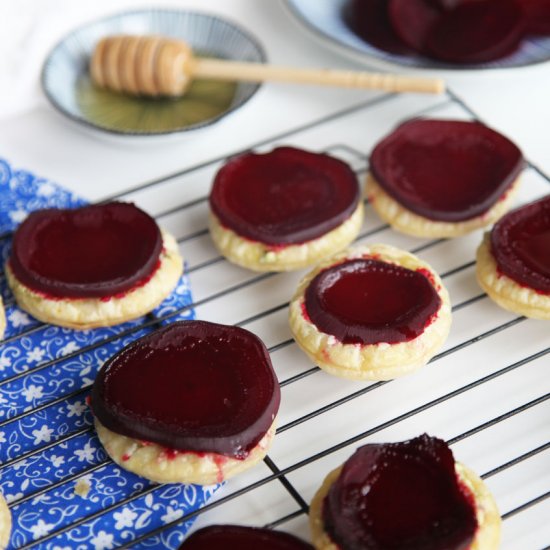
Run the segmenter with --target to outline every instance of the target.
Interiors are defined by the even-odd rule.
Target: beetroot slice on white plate
[[[396,34],[390,22],[388,11],[388,0],[351,0],[347,6],[344,15],[345,20],[353,32],[366,42],[379,49],[391,53],[401,55],[405,55],[413,53],[400,39]]]
[[[550,0],[520,0],[519,2],[522,8],[524,9],[526,18],[526,32],[531,34],[546,35],[550,35]]]
[[[523,11],[515,0],[484,0],[476,2],[466,2],[447,12],[434,24],[428,37],[427,46],[432,56],[442,60],[457,63],[471,64],[487,62],[502,58],[511,53],[517,48],[524,32],[525,24],[525,16]]]
[[[476,2],[481,0],[428,0],[431,4],[443,10],[447,11],[456,8],[458,5],[470,2]]]
[[[431,29],[443,13],[443,9],[438,4],[435,0],[389,0],[388,7],[390,21],[395,32],[398,36],[406,45],[415,50],[422,53],[426,51],[425,45]]]

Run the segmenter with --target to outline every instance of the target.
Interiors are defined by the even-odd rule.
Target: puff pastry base
[[[19,306],[39,320],[47,323],[75,329],[87,329],[115,325],[137,318],[149,312],[159,305],[174,289],[183,271],[183,261],[175,240],[169,233],[163,232],[163,250],[160,257],[161,264],[152,277],[147,283],[128,292],[121,297],[114,297],[106,301],[97,298],[75,299],[50,299],[36,292],[19,282],[6,263],[6,273],[8,282]]]
[[[331,374],[345,378],[357,380],[389,380],[411,373],[425,365],[442,346],[448,335],[451,323],[451,308],[448,293],[436,272],[427,264],[411,254],[388,245],[376,244],[348,249],[324,261],[302,279],[290,304],[289,319],[291,330],[300,348],[321,368]],[[364,257],[372,257],[413,270],[426,269],[432,274],[435,288],[441,300],[441,304],[436,317],[425,329],[422,334],[410,341],[394,344],[382,343],[370,345],[350,344],[343,344],[332,335],[321,332],[303,313],[306,288],[317,274],[324,269],[343,260]]]
[[[362,225],[364,213],[363,201],[360,201],[354,213],[342,224],[320,237],[304,243],[275,247],[259,242],[243,238],[230,229],[223,227],[217,217],[211,212],[209,223],[211,236],[220,253],[233,263],[252,270],[261,272],[268,271],[287,271],[300,269],[314,264],[320,260],[348,246],[357,236]]]
[[[501,536],[501,518],[495,500],[484,483],[475,472],[460,463],[456,462],[455,467],[459,479],[470,491],[474,498],[478,527],[475,537],[468,550],[498,550]],[[312,499],[309,518],[313,544],[317,550],[339,550],[338,546],[333,542],[324,528],[322,513],[323,502],[331,487],[341,473],[342,465],[329,473]]]
[[[372,175],[368,173],[366,183],[366,192],[373,207],[380,217],[398,231],[407,234],[419,237],[434,238],[449,238],[461,236],[483,227],[494,223],[508,211],[519,187],[520,178],[516,179],[511,185],[504,196],[495,205],[482,215],[461,222],[449,222],[430,220],[407,209],[385,192]]]
[[[138,440],[110,431],[95,418],[95,425],[99,438],[105,449],[114,462],[125,469],[150,480],[160,483],[191,483],[205,485],[219,483],[250,468],[262,460],[266,455],[271,445],[275,432],[275,421],[259,443],[251,450],[247,458],[241,460],[213,453],[179,453],[174,456],[167,456],[166,449],[156,443],[145,443]]]
[[[1,296],[0,299],[0,340],[3,338],[6,326],[6,322],[5,311],[3,306],[3,302]]]
[[[530,318],[546,320],[550,319],[550,295],[539,293],[533,289],[519,284],[504,274],[500,273],[490,247],[490,233],[486,233],[477,251],[476,258],[476,273],[479,284],[492,300],[505,309],[525,316]]]
[[[7,548],[9,542],[11,530],[11,514],[9,509],[7,503],[0,493],[0,550]]]

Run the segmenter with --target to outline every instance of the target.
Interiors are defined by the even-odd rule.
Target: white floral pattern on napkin
[[[144,540],[132,548],[177,548],[191,522],[175,524],[151,538],[147,534],[202,506],[216,488],[182,485],[156,485],[118,467],[108,459],[92,428],[92,417],[86,402],[89,388],[99,367],[114,353],[153,328],[139,328],[143,319],[112,327],[81,331],[41,324],[17,307],[2,272],[0,276],[0,291],[6,305],[6,342],[0,346],[0,490],[12,505],[13,528],[10,548],[17,548],[57,533],[39,546],[45,549],[112,549],[142,536]],[[7,162],[0,159],[0,258],[3,264],[9,254],[11,233],[30,211],[47,207],[75,207],[85,204],[83,200],[54,183],[23,170],[14,170]],[[173,294],[150,315],[159,318],[174,314],[158,324],[194,317],[194,311],[188,307],[192,300],[187,278],[183,276]]]

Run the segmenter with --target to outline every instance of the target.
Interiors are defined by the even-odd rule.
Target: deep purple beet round
[[[477,0],[428,0],[431,4],[438,8],[442,10],[447,10],[454,9],[458,4],[470,1],[479,1]]]
[[[179,550],[212,550],[216,549],[231,550],[313,550],[312,546],[290,534],[264,528],[257,528],[233,525],[214,525],[198,530],[184,541]]]
[[[133,438],[156,443],[170,449],[199,452],[211,452],[236,458],[245,458],[249,452],[263,437],[274,421],[280,403],[280,389],[267,351],[261,340],[250,332],[241,328],[200,321],[183,321],[168,325],[132,343],[109,360],[99,372],[92,389],[91,406],[94,414],[102,424],[114,432]]]
[[[419,52],[425,53],[427,38],[432,27],[440,17],[444,10],[433,0],[389,0],[388,5],[389,15],[392,26],[401,40],[411,48]]]
[[[302,243],[320,237],[341,224],[353,214],[360,200],[360,190],[356,175],[347,164],[329,155],[313,153],[289,147],[281,147],[265,154],[247,153],[231,160],[220,169],[215,178],[210,198],[210,207],[223,226],[246,238],[275,246]]]
[[[376,146],[371,155],[370,164],[372,173],[378,184],[399,203],[410,211],[432,220],[450,222],[463,221],[482,215],[502,198],[523,168],[523,156],[517,146],[504,136],[481,124],[467,121],[418,119],[406,122],[399,126]]]
[[[351,259],[323,270],[312,280],[305,292],[305,309],[312,323],[322,332],[333,335],[342,343],[367,345],[385,342],[391,344],[408,341],[420,335],[431,321],[439,309],[441,301],[432,284],[424,274],[392,264],[372,259]]]
[[[391,444],[369,444],[359,448],[346,462],[338,478],[331,487],[324,501],[322,511],[325,530],[341,550],[360,548],[378,550],[466,550],[470,547],[477,528],[476,512],[473,497],[457,480],[452,453],[443,440],[423,435],[408,441]]]
[[[550,294],[550,195],[540,200],[529,204],[507,214],[494,226],[491,235],[491,251],[496,261],[498,270],[521,285],[529,287],[541,293]]]
[[[395,32],[390,20],[388,8],[388,0],[350,0],[344,11],[344,19],[351,30],[363,40],[376,48],[393,54],[404,55],[415,52],[405,45]]]
[[[162,237],[156,222],[147,214],[132,204],[115,202],[101,205],[86,206],[78,209],[49,209],[32,212],[19,227],[14,236],[9,265],[17,280],[34,291],[57,298],[101,298],[114,296],[128,291],[148,279],[157,268],[162,247]]]
[[[427,48],[433,57],[449,62],[465,64],[473,64],[487,62],[502,58],[516,50],[523,36],[525,25],[524,12],[515,0],[485,0],[481,1],[459,3],[456,8],[445,12],[432,27],[427,40]]]
[[[526,16],[526,32],[539,35],[550,35],[550,2],[547,0],[518,0]]]

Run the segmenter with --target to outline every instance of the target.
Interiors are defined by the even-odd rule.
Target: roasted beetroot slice
[[[156,443],[169,449],[197,452],[210,452],[240,459],[246,457],[252,448],[258,444],[273,423],[280,402],[280,389],[265,346],[257,336],[241,328],[200,321],[185,321],[171,324],[132,343],[110,359],[100,371],[92,388],[91,405],[94,414],[103,425],[115,432],[135,439]]]
[[[458,5],[463,4],[470,2],[476,2],[481,0],[428,0],[433,6],[446,11],[456,8]]]
[[[491,234],[491,250],[497,264],[499,271],[516,281],[520,285],[529,287],[541,293],[550,294],[550,195],[538,201],[529,204],[509,213],[500,220],[494,227]]]
[[[389,0],[389,15],[392,26],[395,32],[406,45],[415,50],[422,53],[426,51],[425,45],[431,28],[435,24],[442,14],[442,10],[431,0]]]
[[[525,19],[523,11],[514,0],[485,0],[464,3],[445,13],[432,28],[427,41],[427,47],[432,56],[443,61],[462,64],[471,64],[482,63],[497,60],[512,53],[516,50],[523,35],[525,26]]]
[[[30,214],[15,233],[10,260],[10,266],[17,280],[38,293],[59,298],[103,298],[121,294],[148,280],[157,267],[162,249],[162,237],[156,222],[147,214],[132,204],[115,202],[106,204],[88,206],[77,209],[45,209]]]
[[[248,239],[274,246],[280,246],[303,243],[315,239],[336,228],[351,216],[356,209],[360,198],[360,188],[356,175],[346,163],[329,155],[314,153],[291,147],[281,147],[264,154],[248,153],[232,159],[220,169],[215,178],[210,198],[210,207],[223,226]]]
[[[429,0],[429,3],[433,6],[438,8],[442,10],[449,10],[455,8],[460,2],[461,4],[460,0]]]
[[[550,0],[518,0],[525,13],[526,21],[526,33],[540,35],[550,35]]]
[[[393,54],[404,55],[413,53],[401,40],[395,32],[390,20],[388,10],[388,0],[351,0],[344,12],[344,18],[351,30],[367,43],[379,49]]]
[[[184,541],[178,550],[205,550],[224,549],[231,550],[235,549],[244,550],[314,550],[311,545],[290,534],[266,528],[257,528],[234,525],[213,525],[196,531]]]
[[[325,530],[338,548],[366,548],[376,550],[396,549],[419,550],[467,550],[471,545],[477,526],[476,512],[471,493],[462,486],[457,478],[453,454],[443,440],[423,435],[409,441],[390,444],[369,444],[359,448],[345,463],[339,476],[328,492],[323,505],[323,517]]]
[[[411,340],[419,336],[430,322],[440,307],[441,301],[432,284],[423,273],[392,264],[372,259],[353,259],[322,270],[311,282],[305,292],[305,308],[310,319],[320,331],[335,336],[339,342],[346,344],[369,345],[383,343],[394,344]]]
[[[464,221],[481,215],[490,209],[507,191],[518,176],[523,166],[523,155],[516,145],[500,133],[478,123],[467,121],[418,119],[403,123],[377,145],[371,154],[370,165],[374,177],[380,186],[401,205],[415,213],[431,220],[450,222]]]

